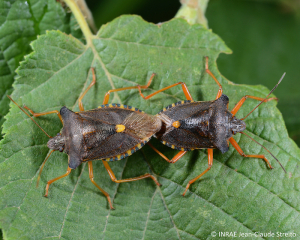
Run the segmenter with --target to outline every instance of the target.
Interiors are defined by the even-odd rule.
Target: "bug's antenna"
[[[45,132],[42,128],[29,114],[22,108],[8,95],[7,96],[14,104],[20,108],[20,110],[24,112],[27,116],[31,118],[31,119],[44,133],[50,138],[52,138],[50,135]]]
[[[287,173],[285,169],[277,158],[265,147],[261,144],[259,143],[247,134],[244,132],[239,132],[245,135],[255,142],[262,147],[276,160],[280,165],[284,171],[286,173]]]
[[[251,111],[243,118],[240,119],[243,120],[247,118],[252,112],[264,102],[269,96],[278,86],[283,79],[286,73],[284,73],[277,84],[275,86],[265,98]]]
[[[38,175],[36,187],[38,187],[40,179],[41,174],[44,166],[46,162],[50,156],[55,150],[52,150],[48,155],[44,161],[39,172],[39,175]]]

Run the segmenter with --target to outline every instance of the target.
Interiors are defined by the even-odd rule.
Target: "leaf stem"
[[[175,16],[175,18],[183,18],[185,19],[191,24],[199,23],[204,25],[208,29],[208,25],[207,20],[205,16],[205,13],[207,6],[209,0],[180,0],[180,1],[182,5]]]
[[[92,39],[94,36],[91,31],[87,23],[85,18],[80,9],[75,1],[76,0],[64,0],[71,10],[75,17],[86,39],[87,43],[87,45],[91,45],[92,43]]]

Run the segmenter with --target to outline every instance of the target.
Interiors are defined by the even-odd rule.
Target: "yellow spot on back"
[[[175,107],[175,103],[174,104],[173,102],[172,107]]]
[[[120,160],[122,155],[117,155],[117,160]]]
[[[124,109],[124,104],[123,106],[121,103],[120,108]]]
[[[180,122],[178,121],[176,121],[172,123],[173,127],[178,128],[180,127]]]
[[[125,126],[123,125],[116,125],[116,132],[119,132],[117,133],[122,132],[125,130]]]
[[[109,104],[109,107],[113,107],[113,105],[111,104]]]
[[[131,150],[128,150],[126,153],[129,155],[131,155]]]

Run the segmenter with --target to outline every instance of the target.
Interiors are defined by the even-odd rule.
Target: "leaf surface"
[[[220,0],[210,2],[207,12],[207,17],[209,21],[209,25],[229,46],[235,53],[229,56],[221,55],[217,62],[219,68],[223,75],[237,83],[250,84],[252,85],[259,84],[272,88],[283,73],[286,72],[286,76],[281,84],[276,90],[276,96],[279,98],[278,107],[282,114],[290,136],[300,147],[300,115],[299,106],[300,96],[299,92],[300,84],[300,73],[298,69],[300,58],[299,51],[300,53],[300,23],[299,18],[295,16],[292,11],[283,11],[282,1],[244,1],[234,0],[229,2]]]
[[[44,34],[48,30],[58,29],[64,32],[71,33],[75,36],[80,37],[80,33],[75,29],[73,18],[70,17],[61,6],[60,3],[50,0],[0,0],[0,52],[0,129],[4,120],[3,116],[5,116],[9,109],[9,99],[5,96],[12,93],[12,84],[14,80],[15,72],[24,56],[32,51],[30,45],[31,42],[37,38],[37,35]]]
[[[7,239],[212,239],[211,232],[238,232],[248,234],[271,232],[279,232],[300,234],[300,212],[299,149],[288,137],[280,112],[276,108],[276,100],[262,105],[246,119],[247,133],[270,150],[281,162],[289,174],[284,174],[278,163],[259,146],[239,133],[235,138],[246,154],[265,154],[275,169],[271,171],[261,159],[249,159],[241,157],[232,147],[224,154],[214,150],[214,163],[211,170],[191,186],[185,197],[181,196],[187,183],[207,168],[207,150],[198,150],[189,152],[175,164],[168,164],[147,145],[127,159],[109,164],[119,180],[149,173],[155,174],[162,186],[158,188],[151,179],[118,184],[111,181],[101,161],[93,161],[95,180],[111,197],[116,210],[109,210],[106,198],[90,182],[86,164],[82,164],[68,176],[51,185],[48,198],[43,197],[46,182],[65,173],[67,166],[67,154],[54,152],[44,167],[39,188],[35,187],[40,166],[49,152],[46,144],[48,139],[32,122],[26,115],[13,105],[4,125],[5,138],[1,141],[0,170],[0,225]],[[20,105],[25,104],[36,112],[59,110],[63,105],[78,112],[78,98],[93,79],[89,67],[95,67],[97,82],[83,99],[84,109],[92,109],[102,104],[104,95],[109,89],[145,84],[153,72],[157,74],[146,94],[179,81],[185,81],[195,100],[214,100],[219,87],[204,70],[204,56],[209,56],[209,67],[222,84],[224,92],[230,99],[229,110],[246,94],[262,97],[268,95],[268,90],[261,86],[236,85],[223,78],[218,71],[215,62],[221,52],[231,52],[219,37],[200,25],[190,25],[180,19],[174,19],[159,26],[148,23],[136,16],[122,16],[101,28],[92,45],[84,45],[74,38],[58,31],[51,31],[41,36],[32,44],[34,52],[28,56],[19,69],[13,97]],[[155,114],[167,105],[185,99],[181,87],[174,87],[146,101],[140,98],[137,90],[124,91],[111,95],[110,102],[120,103],[140,108],[150,114]],[[57,116],[46,115],[35,120],[52,136],[56,135],[62,127]],[[178,152],[165,146],[153,138],[152,144],[171,159]],[[240,119],[257,105],[257,101],[247,100],[237,115]]]

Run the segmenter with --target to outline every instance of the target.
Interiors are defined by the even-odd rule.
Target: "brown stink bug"
[[[154,136],[164,144],[174,149],[181,150],[170,160],[149,143],[148,144],[162,157],[167,161],[171,163],[175,163],[188,151],[199,149],[208,149],[208,168],[188,183],[183,194],[189,189],[190,185],[211,169],[213,162],[213,149],[217,149],[224,153],[229,151],[229,141],[242,157],[261,158],[268,164],[269,168],[273,168],[267,158],[263,155],[251,154],[249,155],[245,154],[233,137],[236,133],[241,133],[247,136],[266,150],[278,161],[281,167],[285,170],[276,157],[263,146],[243,132],[247,126],[243,120],[250,114],[263,102],[267,102],[271,100],[277,100],[275,97],[267,98],[275,89],[283,79],[284,74],[277,84],[265,98],[247,95],[242,98],[231,111],[228,110],[229,98],[223,94],[222,86],[216,78],[208,68],[208,57],[206,57],[205,71],[218,83],[219,89],[215,100],[211,101],[193,101],[192,97],[185,83],[179,82],[159,90],[145,97],[141,92],[141,86],[139,89],[140,94],[144,99],[148,99],[161,92],[178,85],[181,85],[187,100],[174,103],[161,111],[156,115],[162,120],[162,129]],[[241,119],[234,117],[247,98],[250,98],[261,101],[247,116]]]
[[[108,91],[104,98],[103,105],[96,109],[85,111],[82,102],[83,97],[96,82],[94,70],[92,67],[93,81],[78,99],[80,112],[74,112],[63,106],[58,112],[57,110],[41,113],[36,113],[25,105],[24,107],[35,117],[39,117],[45,115],[54,113],[58,115],[63,125],[62,131],[52,138],[41,128],[27,112],[8,96],[17,106],[35,122],[50,139],[46,145],[52,150],[48,155],[41,168],[38,181],[44,165],[52,152],[57,150],[68,154],[68,168],[66,173],[47,182],[45,196],[48,196],[49,186],[54,182],[70,174],[71,170],[77,168],[82,162],[88,162],[89,176],[92,182],[107,198],[111,209],[113,209],[112,203],[108,193],[105,191],[94,181],[93,172],[92,160],[102,160],[102,161],[112,180],[117,183],[134,181],[150,177],[158,185],[160,185],[154,176],[148,173],[140,176],[127,179],[117,180],[107,161],[115,161],[120,160],[132,154],[148,142],[153,135],[161,129],[161,120],[156,116],[149,115],[136,108],[120,104],[107,104],[109,99],[110,93],[125,90],[137,88],[146,88],[150,85],[139,87],[138,86],[115,89]],[[151,74],[150,83],[155,74]]]

